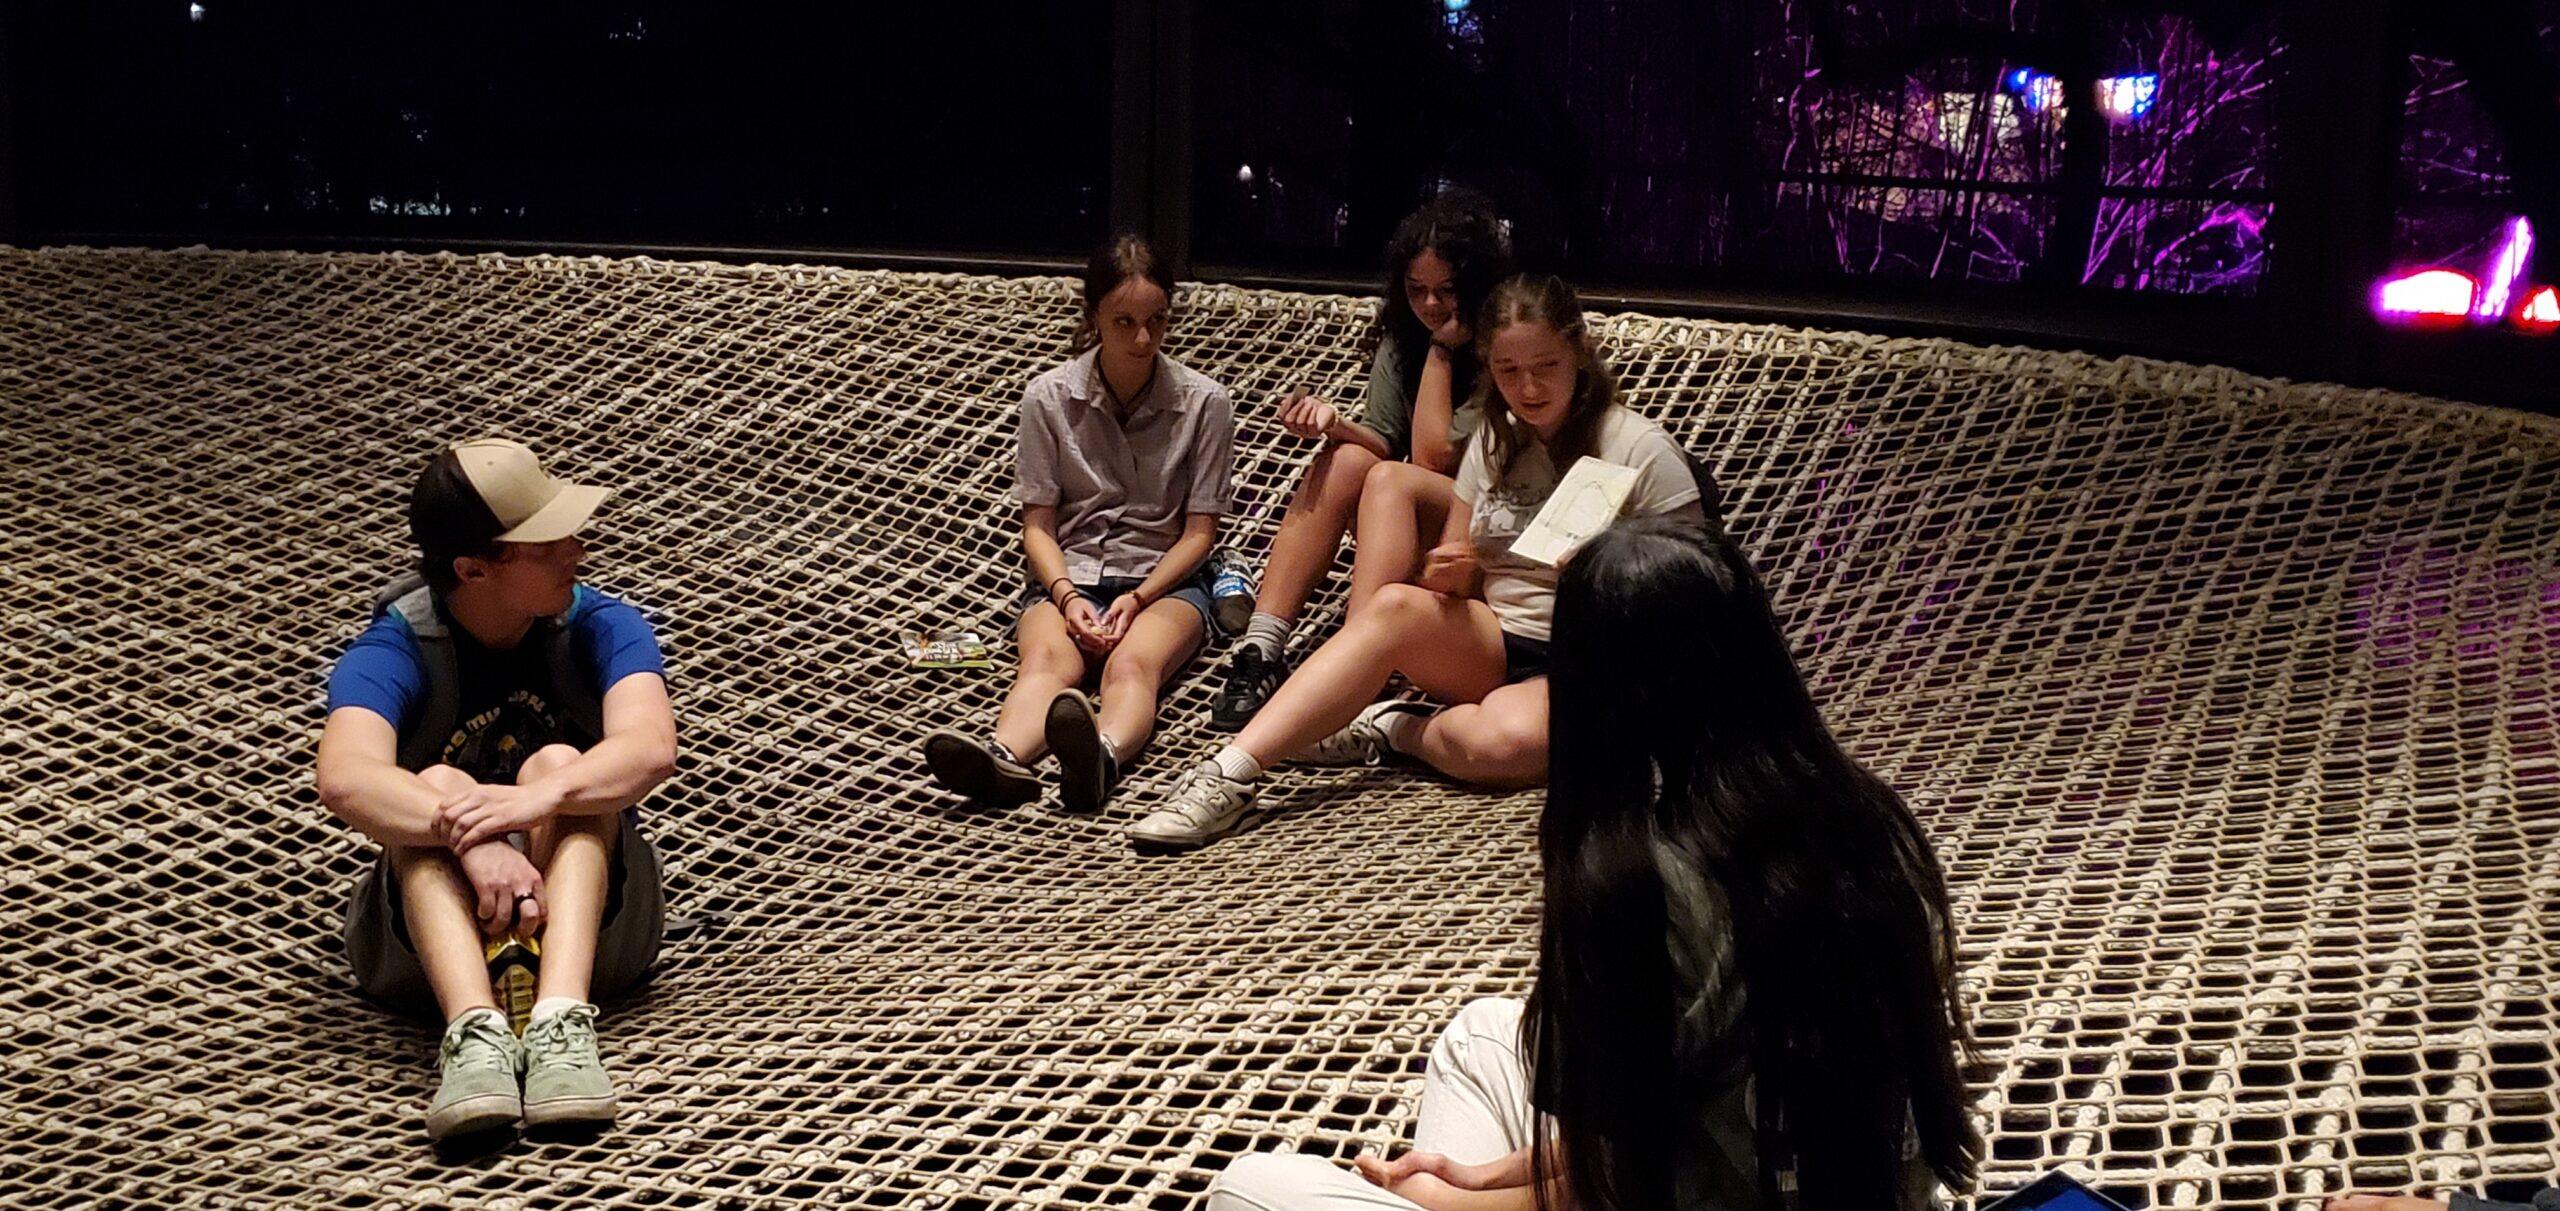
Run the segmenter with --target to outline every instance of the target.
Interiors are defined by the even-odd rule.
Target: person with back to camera
[[[1358,421],[1351,420],[1321,398],[1295,392],[1281,405],[1280,422],[1293,437],[1326,442],[1299,482],[1271,544],[1253,614],[1230,656],[1211,719],[1213,728],[1230,733],[1246,725],[1287,677],[1284,649],[1306,603],[1332,566],[1344,533],[1357,522],[1360,537],[1346,610],[1356,614],[1380,586],[1410,580],[1416,571],[1424,536],[1439,535],[1454,497],[1452,476],[1483,412],[1469,405],[1480,369],[1468,326],[1494,285],[1509,274],[1508,237],[1488,198],[1471,190],[1453,187],[1402,220],[1386,245],[1386,281],[1376,325],[1377,344]]]
[[[1623,513],[1706,518],[1699,475],[1659,425],[1622,405],[1571,289],[1551,276],[1509,278],[1492,292],[1476,327],[1485,369],[1473,406],[1488,416],[1467,445],[1453,488],[1455,502],[1416,582],[1386,585],[1291,677],[1237,737],[1184,776],[1163,805],[1130,828],[1132,843],[1146,848],[1196,848],[1233,833],[1255,812],[1265,766],[1288,758],[1324,764],[1377,764],[1391,752],[1414,757],[1461,781],[1504,789],[1535,785],[1546,773],[1548,712],[1544,665],[1557,569],[1514,552],[1513,546],[1578,458],[1588,455],[1638,472]],[[1375,699],[1395,672],[1450,707]]]
[[[440,1016],[439,1083],[424,1123],[431,1139],[510,1125],[600,1123],[614,1119],[618,1098],[598,1052],[595,1004],[639,983],[654,962],[666,923],[658,855],[637,824],[636,804],[674,771],[676,735],[660,649],[648,623],[633,606],[579,585],[583,528],[608,491],[549,478],[526,446],[496,439],[465,442],[432,459],[410,497],[410,529],[421,551],[421,574],[387,589],[377,616],[333,668],[315,770],[323,803],[382,847],[377,863],[352,894],[344,934],[358,986],[393,1009]],[[538,940],[541,956],[530,1023],[519,1041],[497,1002],[482,944],[512,934]]]
[[[1899,796],[1839,747],[1810,696],[1750,564],[1732,540],[1676,518],[1621,521],[1572,554],[1557,588],[1551,661],[1552,765],[1537,837],[1544,886],[1536,977],[1528,1001],[1484,998],[1465,1005],[1434,1046],[1423,1081],[1412,1150],[1391,1160],[1362,1155],[1352,1172],[1314,1155],[1264,1153],[1234,1160],[1210,1187],[1208,1211],[1395,1209],[1541,1211],[1868,1211],[1930,1207],[1936,1185],[1968,1191],[1982,1156],[1958,1062],[1971,1046],[1953,980],[1953,941],[1945,880],[1925,836]]]
[[[1174,292],[1170,272],[1144,240],[1124,235],[1099,248],[1087,266],[1073,359],[1031,380],[1021,402],[1015,499],[1022,509],[1022,540],[1029,584],[1019,601],[1017,672],[989,740],[944,729],[924,741],[923,758],[938,784],[983,803],[1010,805],[1039,797],[1040,783],[1030,767],[1049,751],[1057,756],[1062,807],[1081,812],[1098,811],[1155,728],[1159,689],[1200,650],[1214,619],[1207,560],[1232,497],[1233,411],[1226,389],[1161,352]],[[1099,702],[1078,687],[1099,671]]]

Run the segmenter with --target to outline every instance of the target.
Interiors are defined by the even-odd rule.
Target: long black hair
[[[1412,261],[1426,251],[1435,253],[1451,267],[1458,314],[1471,325],[1494,286],[1512,273],[1511,238],[1489,197],[1464,187],[1450,187],[1401,220],[1388,240],[1384,255],[1384,284],[1378,322],[1379,337],[1399,349],[1403,359],[1403,387],[1408,395],[1415,392],[1432,335],[1412,310],[1404,283]],[[1459,381],[1472,382],[1474,362],[1471,344],[1454,352],[1467,362]],[[1452,405],[1463,406],[1465,392],[1462,386]]]
[[[1681,1148],[1711,1090],[1683,1086],[1672,1062],[1677,1007],[1661,861],[1680,860],[1722,894],[1732,935],[1725,980],[1743,1003],[1727,1049],[1750,1073],[1760,1189],[1774,1206],[1791,1171],[1802,1211],[1877,1211],[1902,1205],[1906,1141],[1951,1190],[1969,1189],[1981,1156],[1958,1063],[1972,1045],[1954,987],[1952,934],[1944,874],[1902,798],[1841,749],[1810,696],[1748,559],[1731,540],[1688,523],[1651,518],[1621,523],[1588,542],[1562,569],[1552,623],[1549,790],[1539,832],[1546,890],[1538,977],[1523,1025],[1538,1105],[1558,1118],[1560,1157],[1543,1141],[1533,1156],[1541,1199],[1559,1178],[1579,1211],[1629,1211],[1670,1205]]]

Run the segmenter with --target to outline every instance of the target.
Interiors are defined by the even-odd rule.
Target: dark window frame
[[[2271,199],[2268,272],[2257,298],[2157,297],[2099,287],[1948,282],[1752,281],[1677,271],[1578,282],[1598,307],[2063,348],[2161,356],[2306,379],[2408,389],[2560,413],[2560,340],[2489,330],[2409,334],[2379,325],[2365,307],[2370,284],[2388,265],[2397,148],[2396,73],[2385,6],[2298,4],[2281,9],[2292,67],[2278,102],[2279,145]],[[1192,48],[1197,0],[1115,0],[1109,229],[1148,234],[1186,277],[1366,295],[1377,288],[1370,277],[1193,261]],[[308,250],[465,250],[631,255],[737,262],[784,260],[850,266],[1018,274],[1071,272],[1081,258],[924,248],[792,247],[452,239],[339,232],[300,232],[270,237],[222,237],[227,246]],[[22,74],[7,69],[24,52],[17,6],[0,6],[0,243],[178,247],[206,240],[202,231],[129,231],[34,227],[17,149],[36,113]]]

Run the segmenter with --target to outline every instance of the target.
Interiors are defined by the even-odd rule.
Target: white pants
[[[1531,1104],[1529,1078],[1520,1050],[1521,1000],[1486,997],[1466,1004],[1437,1040],[1428,1061],[1415,1131],[1415,1148],[1470,1164],[1495,1160],[1529,1145],[1535,1113]],[[1410,1211],[1416,1205],[1367,1182],[1354,1171],[1320,1157],[1290,1153],[1258,1153],[1233,1160],[1212,1185],[1205,1204],[1209,1211]]]

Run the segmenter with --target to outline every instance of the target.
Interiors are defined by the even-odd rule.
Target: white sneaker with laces
[[[1180,780],[1165,805],[1129,827],[1127,834],[1134,845],[1154,849],[1195,850],[1235,832],[1253,812],[1259,792],[1255,784],[1235,781],[1224,776],[1213,762],[1204,761]]]
[[[1320,740],[1297,759],[1310,764],[1339,766],[1380,764],[1392,751],[1381,723],[1392,715],[1408,714],[1426,718],[1440,710],[1440,706],[1424,702],[1391,700],[1372,704],[1360,711],[1351,722],[1335,733]]]

